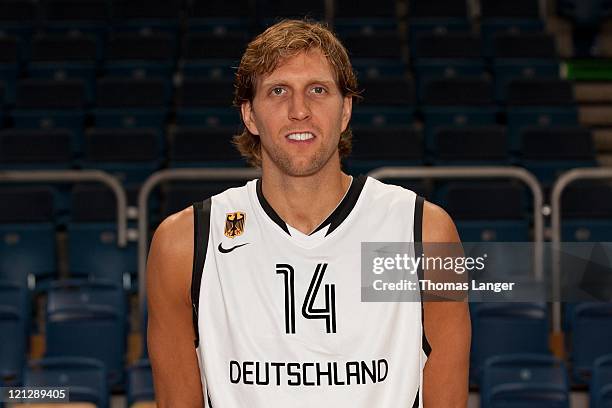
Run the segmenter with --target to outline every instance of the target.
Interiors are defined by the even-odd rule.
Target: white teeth
[[[307,132],[305,133],[295,133],[288,135],[288,138],[292,140],[301,141],[312,139],[315,136],[311,133]]]

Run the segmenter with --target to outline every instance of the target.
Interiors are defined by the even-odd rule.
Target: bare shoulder
[[[186,244],[193,243],[194,220],[193,209],[191,206],[182,210],[167,217],[158,227],[155,232],[151,246],[151,250],[156,249],[162,252],[167,256],[179,255],[177,256],[187,255],[186,250],[193,254],[193,247]]]
[[[438,242],[442,243],[447,242],[459,242],[459,236],[454,223],[451,217],[444,209],[437,205],[427,201],[425,201],[423,209],[423,242]]]

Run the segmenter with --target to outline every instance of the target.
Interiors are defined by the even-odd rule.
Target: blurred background
[[[231,106],[234,71],[250,38],[283,17],[307,17],[328,22],[348,49],[365,99],[353,109],[354,150],[343,166],[351,174],[366,173],[383,166],[417,166],[431,169],[453,166],[484,169],[469,178],[449,181],[448,177],[397,177],[392,180],[443,206],[455,220],[463,241],[612,241],[612,158],[612,1],[608,0],[283,0],[0,0],[0,384],[29,386],[42,385],[72,386],[71,399],[100,407],[155,406],[147,353],[143,283],[139,277],[152,231],[168,215],[253,177],[229,140],[241,129],[238,111]],[[481,304],[471,304],[473,324],[470,407],[612,407],[612,306],[608,303],[562,304]],[[487,179],[485,166],[514,166],[528,170],[536,182],[531,191],[516,174]],[[581,174],[567,189],[555,184],[562,172],[585,167],[599,173]],[[183,178],[172,171],[191,168],[212,170]],[[151,175],[164,170],[165,178],[151,181]],[[533,199],[534,188],[542,193],[542,202]],[[555,214],[563,223],[553,224]]]

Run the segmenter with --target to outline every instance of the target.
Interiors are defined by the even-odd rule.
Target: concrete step
[[[612,33],[605,33],[603,34],[599,35],[596,47],[598,56],[603,57],[612,57]]]
[[[598,156],[598,162],[600,166],[605,167],[612,167],[612,154],[604,154]]]
[[[579,82],[574,85],[575,96],[578,103],[599,103],[612,102],[612,82],[587,82],[581,83]]]
[[[593,138],[597,151],[601,153],[612,153],[612,128],[597,128],[592,130]]]
[[[579,106],[579,121],[582,125],[587,126],[612,126],[612,105],[596,105],[586,106],[582,105],[584,106]]]

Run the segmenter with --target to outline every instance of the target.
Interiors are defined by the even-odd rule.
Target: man
[[[453,222],[443,210],[416,197],[413,192],[363,177],[351,177],[341,171],[340,159],[350,151],[351,133],[348,125],[358,86],[345,49],[328,29],[317,23],[288,19],[269,28],[248,45],[237,72],[235,102],[240,107],[245,130],[234,140],[242,154],[253,164],[261,167],[262,177],[236,189],[232,189],[169,217],[160,225],[153,238],[147,268],[149,315],[148,341],[158,407],[170,407],[466,407],[470,332],[467,305],[457,302],[361,302],[360,251],[362,241],[417,241],[430,242],[460,242]]]

